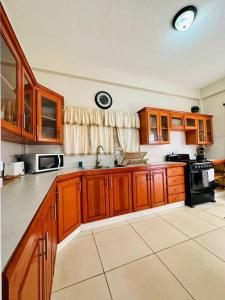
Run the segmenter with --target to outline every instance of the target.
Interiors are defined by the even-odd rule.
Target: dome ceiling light
[[[192,24],[196,16],[197,12],[197,8],[194,6],[187,6],[178,11],[177,13],[174,17],[172,23],[173,28],[180,31],[184,31],[188,29]]]

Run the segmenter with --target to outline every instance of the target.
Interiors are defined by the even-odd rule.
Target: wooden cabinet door
[[[110,207],[110,216],[115,216],[132,212],[132,192],[131,173],[129,172],[122,172],[120,173],[114,173],[109,175],[109,185]]]
[[[71,233],[78,227],[80,226],[81,222],[81,212],[80,205],[81,197],[80,199],[81,191],[81,185],[80,176],[72,179],[62,181],[58,183],[58,240],[61,241]]]
[[[22,121],[21,116],[21,68],[22,66],[20,57],[16,48],[14,39],[9,32],[8,28],[10,25],[6,19],[6,16],[3,14],[2,7],[0,7],[0,15],[1,19],[0,26],[0,34],[1,43],[0,41],[1,65],[1,126],[5,129],[9,131],[18,135],[21,135],[22,126],[21,121]]]
[[[160,143],[159,137],[160,135],[160,124],[159,115],[158,111],[150,110],[149,110],[147,114],[148,116],[148,144],[156,144]]]
[[[184,117],[184,122],[185,130],[192,130],[197,129],[197,117],[190,114],[185,114]]]
[[[166,173],[165,169],[158,169],[150,171],[151,179],[151,191],[152,207],[156,207],[158,206],[165,205],[167,202],[167,188],[166,177]]]
[[[169,113],[165,112],[160,112],[159,115],[160,126],[159,135],[159,142],[162,144],[166,144],[170,143],[170,130],[169,117]]]
[[[179,131],[183,131],[184,129],[184,119],[183,114],[174,112],[173,112],[171,113],[170,114],[170,130]]]
[[[63,140],[62,133],[63,127],[62,122],[63,116],[62,118],[63,108],[63,98],[59,95],[39,85],[37,91],[37,141],[51,143],[57,143],[61,144]]]
[[[133,191],[133,199],[134,211],[137,211],[149,208],[151,207],[151,202],[150,183],[150,175],[149,171],[137,171],[132,173]]]
[[[213,129],[212,118],[206,118],[205,121],[205,143],[208,144],[212,144],[213,142]]]
[[[206,127],[205,118],[203,117],[198,117],[197,122],[197,144],[205,144],[206,138]]]
[[[3,299],[6,300],[12,299],[15,300],[27,300],[28,298],[31,300],[44,300],[43,279],[43,268],[42,243],[41,239],[42,235],[42,222],[32,226],[31,227],[28,232],[23,239],[13,257],[3,274]]]
[[[34,85],[31,78],[29,74],[25,69],[23,66],[22,79],[22,136],[30,140],[35,141],[36,137],[36,95]]]
[[[83,222],[85,223],[100,220],[109,217],[109,206],[108,183],[108,175],[103,174],[99,175],[92,175],[83,177],[82,187],[83,189]]]

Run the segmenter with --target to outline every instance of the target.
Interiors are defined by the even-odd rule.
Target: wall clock
[[[112,103],[112,98],[110,94],[104,91],[99,91],[95,96],[95,101],[96,105],[102,109],[107,109],[111,107]]]

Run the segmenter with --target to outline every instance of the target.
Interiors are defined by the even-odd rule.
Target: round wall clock
[[[109,93],[108,93],[104,91],[99,91],[95,96],[95,101],[96,105],[102,109],[107,109],[111,107],[112,103],[112,98]]]

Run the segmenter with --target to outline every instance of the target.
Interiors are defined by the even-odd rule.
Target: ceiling
[[[62,1],[50,0],[23,0],[17,1],[3,0],[4,5],[18,37],[31,65],[39,68],[56,70],[60,72],[69,72],[78,75],[83,69],[87,70],[96,67],[99,72],[104,69],[132,74],[143,77],[173,84],[184,86],[188,88],[197,89],[225,77],[225,0],[195,0],[190,2],[181,0],[71,0]],[[195,5],[198,9],[198,15],[191,28],[184,32],[175,31],[171,26],[172,18],[179,9],[190,4]]]

